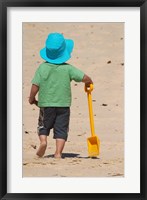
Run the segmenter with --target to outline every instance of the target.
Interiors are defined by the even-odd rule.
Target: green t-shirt
[[[52,63],[45,62],[40,65],[36,71],[35,75],[32,81],[32,84],[39,86],[38,102],[38,106],[41,107],[67,107],[71,106],[71,87],[70,82],[73,80],[77,82],[81,82],[84,76],[84,73],[80,70],[73,66],[65,63],[60,65],[50,64]]]

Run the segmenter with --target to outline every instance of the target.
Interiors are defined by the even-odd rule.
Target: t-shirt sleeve
[[[70,72],[69,70],[70,75],[70,79],[73,80],[77,82],[81,82],[84,76],[84,72],[80,70],[75,67],[70,65]]]
[[[39,86],[40,84],[40,78],[39,67],[36,71],[34,76],[31,82],[31,83],[36,85]]]

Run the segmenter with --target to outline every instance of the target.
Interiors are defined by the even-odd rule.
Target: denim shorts
[[[45,108],[40,108],[40,110],[38,122],[38,135],[44,135],[49,136],[50,131],[53,127],[53,131],[54,135],[53,138],[56,139],[60,138],[61,139],[67,140],[69,128],[70,112],[70,108],[68,107],[43,107]]]

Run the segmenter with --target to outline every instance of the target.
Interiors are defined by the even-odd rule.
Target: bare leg
[[[63,149],[65,144],[65,140],[63,139],[56,139],[56,151],[54,155],[55,158],[61,158]]]
[[[40,141],[40,145],[37,151],[36,155],[39,155],[37,156],[42,157],[44,155],[47,145],[47,136],[45,135],[40,135],[39,137]]]

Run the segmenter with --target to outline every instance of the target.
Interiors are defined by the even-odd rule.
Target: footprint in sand
[[[37,146],[32,144],[31,146],[34,150],[35,148],[36,150]]]
[[[106,162],[105,162],[102,164],[111,164]]]
[[[72,160],[70,163],[74,164],[72,165],[80,164],[81,161],[79,160]]]
[[[28,165],[30,163],[25,162],[27,163],[23,163],[23,165]]]
[[[102,106],[109,106],[107,104],[103,103]]]
[[[76,135],[78,136],[82,136],[86,134],[86,132],[85,132],[81,134]]]
[[[125,174],[118,173],[116,174],[111,175],[113,176],[123,176]]]
[[[60,176],[57,174],[53,174],[53,176]]]
[[[47,165],[47,163],[41,163],[41,165]]]
[[[58,163],[51,162],[48,164],[55,165]]]

